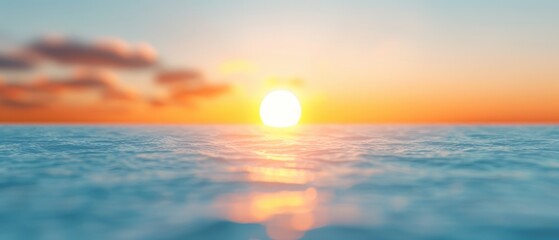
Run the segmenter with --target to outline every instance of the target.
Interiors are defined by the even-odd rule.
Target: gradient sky
[[[50,103],[35,107],[13,104],[0,104],[0,122],[145,122],[244,123],[258,122],[258,106],[265,93],[276,88],[289,88],[298,95],[303,105],[303,123],[344,123],[517,122],[559,122],[559,1],[393,1],[168,1],[69,1],[0,1],[0,50],[5,53],[18,51],[41,37],[54,35],[94,42],[109,37],[127,43],[148,43],[157,53],[157,64],[145,69],[95,68],[95,71],[110,72],[117,84],[137,94],[133,101],[108,102],[104,100],[83,101],[84,89],[68,83],[62,92],[77,92],[73,97],[43,98]],[[23,70],[0,69],[5,94],[13,92],[13,87],[28,84],[39,76],[55,82],[90,67],[83,64],[53,64],[42,61],[37,68]],[[160,96],[173,95],[173,87],[152,80],[168,69],[194,69],[202,75],[208,88],[187,92],[193,96],[177,101],[165,96],[164,104],[150,104]],[[108,96],[104,87],[101,99]]]

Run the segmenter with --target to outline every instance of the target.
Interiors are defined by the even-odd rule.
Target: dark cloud
[[[31,57],[19,54],[12,54],[0,53],[0,69],[19,70],[27,70],[32,68],[35,64],[35,59],[31,58]]]
[[[203,76],[198,71],[182,69],[180,70],[172,70],[160,71],[157,75],[155,80],[158,84],[170,86],[171,85],[181,85],[194,83],[203,81]]]
[[[157,62],[157,58],[155,50],[150,46],[144,43],[132,45],[117,39],[105,40],[100,40],[91,42],[87,42],[63,37],[51,37],[47,38],[43,38],[32,43],[27,48],[32,52],[56,62],[72,65],[78,65],[95,66],[119,68],[144,68],[154,66]]]
[[[49,106],[55,103],[60,103],[64,94],[72,94],[95,93],[99,96],[98,102],[117,101],[135,101],[139,99],[136,94],[119,86],[116,82],[116,78],[111,73],[105,72],[81,72],[73,75],[72,77],[64,79],[55,79],[39,78],[34,81],[27,83],[8,83],[0,82],[0,103],[6,107],[19,108],[33,108]]]
[[[190,69],[161,70],[158,64],[155,51],[147,44],[139,44],[133,45],[116,39],[108,40],[85,41],[64,37],[50,37],[37,40],[19,49],[13,49],[24,54],[18,55],[0,54],[0,69],[33,70],[29,73],[40,74],[41,68],[32,69],[38,61],[51,61],[77,69],[86,69],[63,78],[43,77],[22,81],[3,81],[0,77],[0,107],[15,109],[35,109],[39,108],[52,109],[65,106],[98,107],[129,107],[135,104],[144,104],[154,106],[193,106],[198,99],[218,97],[232,90],[230,84],[218,84],[209,82],[200,72]],[[118,84],[118,80],[112,72],[121,69],[144,70],[156,71],[153,82],[164,90],[162,96],[157,98],[147,98],[139,96],[133,92],[123,88]]]
[[[158,72],[155,82],[167,89],[167,95],[163,98],[155,99],[150,102],[155,106],[178,105],[188,106],[192,104],[192,102],[199,98],[208,98],[220,96],[230,91],[232,87],[228,84],[211,84],[198,72],[190,70],[166,70]]]

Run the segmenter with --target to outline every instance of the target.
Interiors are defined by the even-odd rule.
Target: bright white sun
[[[275,127],[288,127],[293,126],[297,124],[300,118],[301,114],[301,107],[299,102],[297,98],[294,94],[289,91],[283,90],[276,90],[267,94],[261,103],[260,108],[260,116],[264,124],[268,126]]]

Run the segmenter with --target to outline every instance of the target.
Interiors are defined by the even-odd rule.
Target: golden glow
[[[262,167],[264,166],[254,167],[252,166],[239,169],[247,173],[247,180],[251,182],[267,182],[272,183],[295,184],[305,184],[314,180],[315,174],[307,170],[298,168],[278,167]]]
[[[228,61],[222,64],[219,69],[220,73],[225,74],[248,73],[254,72],[256,68],[255,67],[251,62],[243,60],[231,60],[233,61]]]
[[[340,174],[344,176],[348,174],[348,170],[341,168],[332,169],[325,171],[318,167],[318,163],[310,159],[309,156],[321,157],[320,149],[308,149],[304,148],[305,141],[300,134],[291,134],[297,131],[278,131],[261,128],[262,140],[267,144],[255,144],[238,140],[238,135],[229,134],[223,143],[244,154],[242,160],[234,163],[227,168],[228,174],[209,175],[214,181],[231,180],[237,182],[244,182],[253,188],[243,191],[224,194],[218,197],[214,203],[213,208],[223,217],[232,222],[259,224],[265,228],[267,236],[271,239],[294,240],[304,237],[306,232],[328,225],[351,223],[360,217],[359,209],[347,204],[335,204],[331,203],[332,192],[317,186],[332,184],[346,185],[345,181],[339,181]],[[405,206],[405,199],[397,203],[396,206]],[[233,178],[223,178],[224,175],[233,176]],[[303,132],[306,128],[295,128]],[[360,171],[354,173],[362,174]]]
[[[307,188],[306,190],[296,191],[262,192],[258,192],[247,194],[241,194],[227,195],[218,201],[218,205],[225,208],[220,210],[224,211],[231,221],[242,223],[262,223],[266,228],[267,234],[273,239],[298,239],[303,236],[304,232],[322,224],[318,222],[316,209],[323,198],[315,188]]]
[[[260,107],[260,115],[261,119],[265,125],[273,127],[289,127],[293,126],[297,124],[300,118],[301,114],[301,107],[299,101],[295,95],[289,91],[285,90],[276,90],[267,94],[265,98],[262,101]]]

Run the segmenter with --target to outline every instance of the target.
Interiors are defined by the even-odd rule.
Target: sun
[[[291,92],[286,90],[274,90],[266,95],[262,101],[260,107],[260,115],[261,119],[265,125],[273,127],[281,127],[279,128],[290,127],[296,125],[299,121],[301,114],[301,107],[299,101],[295,95]]]

